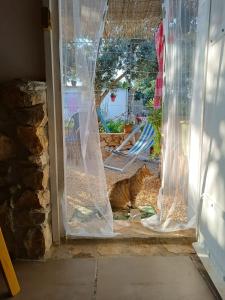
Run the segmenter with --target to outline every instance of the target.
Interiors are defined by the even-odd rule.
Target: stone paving
[[[115,300],[159,300],[178,300],[182,299],[203,300],[207,300],[218,299],[213,294],[193,262],[190,257],[186,256],[144,256],[139,257],[135,256],[128,256],[124,257],[75,258],[71,259],[49,260],[46,262],[17,262],[15,265],[21,287],[21,292],[14,300],[38,300],[42,299],[51,300]],[[3,283],[3,278],[0,277],[0,299],[12,299],[7,296],[7,291],[6,287]]]

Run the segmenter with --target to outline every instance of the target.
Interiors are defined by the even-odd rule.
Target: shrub
[[[159,156],[161,152],[161,133],[162,115],[162,108],[158,109],[154,109],[153,105],[153,101],[152,99],[148,101],[147,106],[149,110],[149,113],[148,120],[152,125],[154,129],[155,133],[153,151],[153,155],[155,156]]]
[[[110,132],[115,133],[119,133],[123,132],[124,126],[124,121],[120,120],[111,120],[107,122],[107,125],[110,131]]]

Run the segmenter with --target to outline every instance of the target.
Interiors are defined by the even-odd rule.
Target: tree
[[[132,88],[137,89],[146,94],[147,90],[146,85],[156,78],[157,64],[154,42],[153,40],[123,39],[102,39],[99,49],[98,57],[96,67],[95,86],[96,106],[100,106],[101,102],[109,92],[109,91],[121,86],[121,80],[123,79],[127,88]],[[148,88],[152,88],[150,84]]]

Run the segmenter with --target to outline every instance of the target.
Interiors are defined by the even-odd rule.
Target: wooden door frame
[[[60,62],[59,39],[59,0],[42,0],[42,4],[43,12],[42,16],[44,20],[42,20],[44,33],[45,69],[46,73],[47,95],[48,125],[49,139],[50,175],[50,189],[52,233],[53,243],[60,244],[60,239],[64,234],[64,230],[63,226],[61,204],[64,198],[64,142],[62,101],[61,90]]]

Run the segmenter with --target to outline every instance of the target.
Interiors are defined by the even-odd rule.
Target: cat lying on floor
[[[112,208],[113,209],[125,209],[129,207],[134,208],[135,208],[135,203],[136,197],[141,190],[142,188],[143,182],[146,177],[154,175],[150,172],[150,171],[146,165],[142,166],[144,167],[139,168],[135,174],[132,177],[121,180],[115,183],[111,191],[109,198]]]

